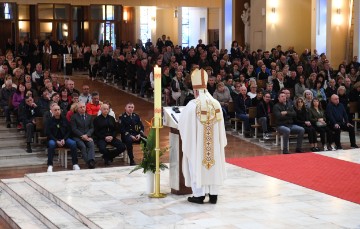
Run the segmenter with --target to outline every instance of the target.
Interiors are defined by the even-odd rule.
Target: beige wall
[[[266,49],[269,50],[279,44],[281,44],[284,50],[291,46],[294,46],[296,51],[300,53],[306,48],[311,48],[311,0],[290,0],[292,1],[284,0],[275,0],[271,1],[267,1],[266,10],[267,15],[266,30]],[[272,6],[272,2],[278,2],[275,6],[275,15],[271,12]]]
[[[339,64],[343,62],[346,58],[346,47],[347,49],[346,43],[349,42],[348,37],[348,28],[349,24],[348,23],[349,7],[345,0],[328,0],[327,13],[327,45],[326,43],[327,50],[327,54],[326,52],[327,57],[330,61],[332,67],[337,69]],[[341,11],[340,16],[335,12],[337,7],[335,3],[339,4]]]
[[[174,17],[174,9],[168,8],[170,9],[157,9],[156,14],[156,35],[154,40],[153,38],[153,42],[155,41],[156,43],[157,38],[161,38],[161,37],[164,33],[166,36],[170,36],[171,39],[174,44],[178,44],[178,19]]]
[[[208,29],[219,29],[220,27],[220,17],[219,19],[220,13],[219,8],[211,8],[209,9],[208,10]]]
[[[312,52],[315,48],[316,50],[316,35],[317,31],[316,20],[317,22],[316,17],[317,10],[316,7],[316,1],[318,0],[311,0],[311,32],[311,50]]]
[[[360,54],[360,47],[359,43],[360,37],[360,2],[358,1],[354,1],[354,9],[353,13],[354,19],[354,28],[353,45],[353,53],[354,57],[355,55],[359,56]]]
[[[250,27],[250,50],[255,50],[259,48],[260,48],[264,50],[266,47],[266,19],[265,15],[262,14],[264,8],[265,11],[266,5],[266,0],[254,0],[252,1],[251,2],[251,6]]]

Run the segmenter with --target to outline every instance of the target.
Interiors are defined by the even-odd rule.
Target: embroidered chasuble
[[[194,99],[189,102],[182,112],[179,120],[178,127],[182,140],[183,162],[183,173],[185,180],[185,185],[191,188],[191,182],[195,182],[198,189],[199,188],[206,185],[222,185],[226,176],[225,165],[225,151],[224,149],[227,144],[224,122],[221,109],[218,110],[219,104],[213,104],[219,102],[212,100],[206,100]]]

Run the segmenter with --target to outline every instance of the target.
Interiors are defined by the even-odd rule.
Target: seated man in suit
[[[125,112],[119,117],[120,131],[122,139],[126,146],[128,155],[130,160],[130,165],[136,165],[133,154],[133,143],[137,143],[141,142],[144,138],[146,138],[144,134],[144,127],[139,116],[135,113],[134,112],[134,105],[132,102],[128,102],[125,107]]]
[[[49,120],[46,125],[46,129],[47,129],[46,133],[49,139],[48,144],[48,168],[47,172],[53,172],[53,157],[55,153],[55,147],[69,147],[71,151],[72,161],[74,171],[75,170],[81,170],[78,164],[77,153],[76,142],[69,137],[71,132],[71,128],[66,118],[61,116],[61,111],[59,105],[53,105],[51,108],[51,112],[52,116]]]
[[[101,108],[101,114],[94,119],[94,131],[97,141],[97,145],[101,154],[103,154],[103,157],[105,165],[110,165],[110,163],[113,159],[115,157],[126,150],[125,146],[120,140],[116,138],[116,122],[114,117],[108,115],[109,111],[109,105],[105,104],[102,104],[100,110]],[[113,146],[117,149],[111,153],[106,147],[109,144]]]
[[[83,159],[87,164],[90,169],[95,169],[95,163],[94,142],[91,136],[92,136],[94,129],[91,115],[86,114],[86,107],[84,102],[79,102],[78,105],[77,113],[71,116],[71,126],[73,135],[73,139],[76,141],[77,146],[80,150],[82,154]]]

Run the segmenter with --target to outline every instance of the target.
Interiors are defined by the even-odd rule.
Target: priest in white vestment
[[[197,69],[192,72],[191,77],[192,84],[196,98],[190,101],[183,110],[179,120],[178,127],[182,141],[183,158],[182,169],[185,180],[185,185],[192,188],[193,196],[188,198],[188,202],[203,204],[206,194],[209,194],[210,203],[216,204],[219,190],[226,176],[225,163],[225,147],[227,143],[226,135],[222,111],[220,103],[211,96],[206,89],[207,85],[208,76],[205,70],[199,70]]]

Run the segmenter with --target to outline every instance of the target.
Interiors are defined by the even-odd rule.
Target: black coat
[[[40,111],[40,107],[38,106],[34,108],[35,107],[31,107],[26,104],[25,103],[21,113],[19,112],[20,119],[23,123],[25,125],[32,122],[35,118],[36,117],[40,117],[42,116]],[[20,110],[20,105],[19,108]]]
[[[309,113],[307,109],[306,108],[304,109],[300,109],[302,110],[295,109],[296,115],[295,120],[295,124],[296,124],[303,127],[305,126],[305,121],[310,121]]]
[[[108,136],[112,136],[114,139],[116,136],[116,122],[113,116],[108,115],[105,117],[102,115],[100,115],[95,118],[93,123],[94,125],[94,133],[97,140],[103,140]]]
[[[48,137],[49,140],[53,140],[55,141],[69,138],[71,132],[71,128],[68,122],[65,117],[61,116],[60,115],[60,119],[56,119],[55,117],[51,117],[47,123],[46,124],[46,133]]]
[[[236,98],[234,102],[235,113],[236,112],[238,114],[248,114],[248,110],[251,105],[251,101],[250,97],[246,95],[245,99],[240,93]]]
[[[276,103],[273,108],[273,113],[274,113],[277,126],[289,125],[293,124],[294,120],[295,116],[296,118],[296,113],[294,110],[293,106],[289,106],[282,103]],[[283,111],[287,111],[287,114],[283,116],[281,113]]]
[[[272,113],[273,107],[273,103],[274,102],[270,101],[269,104],[267,104],[263,101],[261,101],[261,102],[257,104],[257,118],[264,117],[269,117],[269,114]],[[268,108],[270,107],[270,112],[268,112]]]

